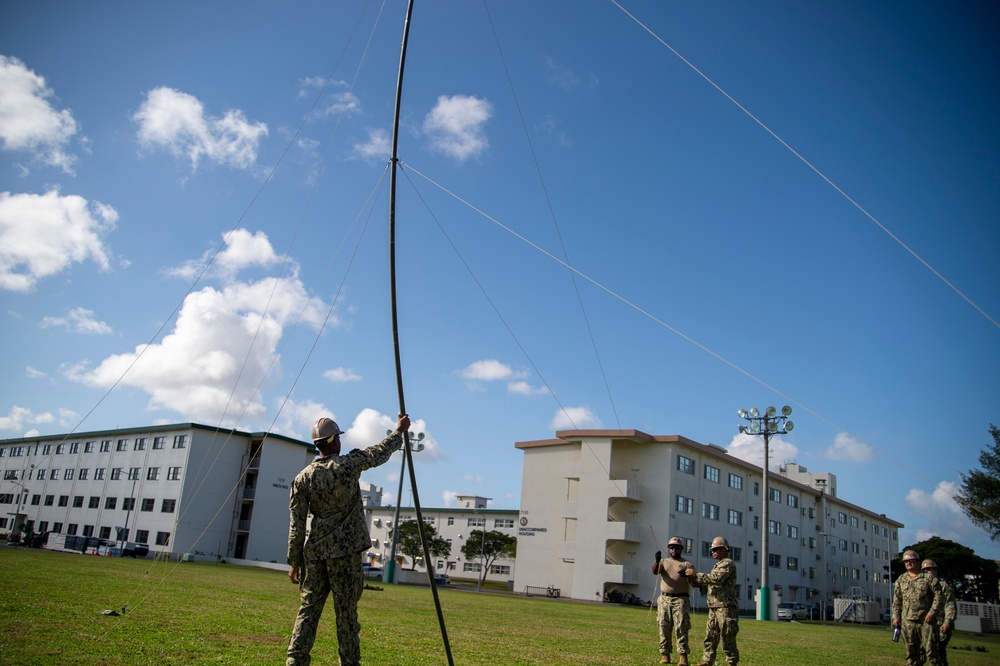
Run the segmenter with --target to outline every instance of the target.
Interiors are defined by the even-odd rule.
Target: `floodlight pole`
[[[775,434],[786,434],[794,428],[794,422],[786,420],[793,410],[788,406],[783,407],[780,416],[774,406],[768,406],[762,415],[755,406],[749,410],[739,409],[738,415],[750,422],[750,426],[739,426],[740,433],[762,436],[764,446],[764,460],[762,470],[762,484],[763,488],[762,507],[761,543],[762,552],[758,612],[757,620],[771,620],[770,613],[769,562],[769,437]]]

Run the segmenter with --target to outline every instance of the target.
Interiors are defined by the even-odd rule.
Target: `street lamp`
[[[397,546],[400,507],[406,461],[407,457],[405,451],[402,460],[396,506],[394,514],[392,536],[390,552],[390,558],[385,564],[383,576],[383,582],[388,583],[394,582],[395,566],[395,561]],[[404,440],[409,442],[410,453],[422,451],[425,447],[423,441],[425,434],[421,432],[415,435],[416,442],[404,436]],[[385,435],[391,435],[393,431],[388,429]]]
[[[755,406],[748,411],[742,408],[738,409],[738,415],[749,422],[749,425],[742,425],[738,427],[741,433],[761,436],[764,444],[763,485],[761,539],[762,552],[761,569],[761,585],[759,593],[760,603],[758,613],[758,620],[770,620],[769,557],[769,446],[769,439],[772,435],[785,434],[794,429],[794,423],[788,419],[793,409],[786,405],[781,410],[780,416],[774,406],[768,406],[762,415]]]

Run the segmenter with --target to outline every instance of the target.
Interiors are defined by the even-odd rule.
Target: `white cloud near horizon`
[[[909,512],[918,517],[915,521],[907,519],[907,529],[915,531],[914,544],[936,536],[965,544],[988,539],[987,533],[972,523],[954,499],[954,495],[960,491],[959,484],[949,481],[940,481],[931,493],[919,488],[911,488],[904,499]]]
[[[77,414],[71,410],[64,408],[58,410],[58,417],[47,411],[35,414],[31,409],[14,405],[6,417],[0,417],[0,431],[8,430],[16,432],[20,431],[25,438],[39,434],[37,428],[24,429],[28,426],[58,424],[63,427],[75,425],[78,418]]]
[[[207,115],[202,102],[192,95],[167,87],[151,89],[132,119],[138,126],[137,139],[143,148],[163,148],[175,156],[187,158],[195,170],[203,159],[238,169],[249,169],[255,164],[260,141],[269,131],[264,122],[248,122],[244,111],[230,110],[220,117]]]
[[[65,317],[44,317],[40,324],[41,328],[63,328],[70,331],[85,334],[100,335],[113,334],[113,329],[107,323],[94,319],[94,312],[82,307],[77,307],[69,311]]]
[[[866,443],[849,434],[842,432],[837,434],[833,444],[825,450],[824,454],[826,458],[833,460],[844,462],[862,462],[867,461],[873,458],[875,454],[875,449]]]
[[[735,435],[726,449],[730,455],[763,468],[764,453],[762,439],[758,436],[742,433]],[[797,447],[779,436],[770,436],[769,445],[770,470],[775,470],[783,463],[797,459],[799,452]]]
[[[492,115],[492,105],[488,100],[463,95],[453,96],[439,96],[435,105],[426,116],[423,123],[423,131],[428,137],[432,150],[442,153],[460,162],[479,155],[486,151],[490,146],[483,127]]]
[[[14,57],[0,56],[0,145],[4,150],[30,152],[34,160],[60,169],[72,175],[77,157],[65,152],[65,146],[78,130],[78,125],[70,110],[56,110],[49,101],[56,96],[47,86],[44,78],[28,68],[22,61]]]
[[[587,407],[568,407],[563,409],[558,410],[549,425],[550,429],[554,431],[570,429],[594,429],[602,427],[602,423],[598,416]]]
[[[110,252],[102,239],[117,226],[118,214],[112,207],[74,195],[62,196],[54,189],[42,195],[0,192],[0,289],[18,292],[30,292],[41,279],[63,272],[73,264],[92,260],[103,270],[110,269]]]

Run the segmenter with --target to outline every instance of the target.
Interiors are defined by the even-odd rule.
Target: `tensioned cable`
[[[870,213],[814,165],[790,145],[775,132],[704,73],[615,0],[609,0],[619,9],[725,97],[775,139],[865,216],[957,294],[996,327],[1000,329],[1000,323],[988,314],[968,296],[960,290],[914,250]]]
[[[552,260],[564,266],[612,297],[737,371],[768,390],[790,402],[837,430],[852,437],[868,446],[882,457],[923,480],[932,487],[943,491],[954,499],[955,495],[942,486],[943,482],[935,482],[897,459],[891,456],[835,422],[780,390],[718,353],[687,335],[593,278],[574,267],[570,266],[556,256],[536,244],[421,172],[408,163],[408,168],[442,191],[488,220],[495,225]],[[976,511],[995,520],[980,508],[975,506]]]
[[[498,35],[489,12],[486,0],[483,0],[483,5],[511,93],[521,126],[535,169],[562,252],[564,258],[569,264],[569,256],[541,168],[521,107]],[[574,272],[569,272],[572,283],[598,366],[618,428],[621,429],[621,423],[602,360],[578,284]]]

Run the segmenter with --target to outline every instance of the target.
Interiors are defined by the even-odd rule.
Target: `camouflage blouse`
[[[932,614],[936,618],[940,618],[944,603],[944,595],[940,593],[938,579],[928,573],[921,573],[911,577],[908,573],[898,577],[894,585],[893,604],[893,620],[901,619],[906,621],[923,622],[927,614]]]
[[[736,588],[737,572],[734,562],[727,557],[718,561],[710,573],[697,573],[696,584],[701,588],[707,587],[707,607],[712,608],[724,608],[738,609],[738,602]]]
[[[395,431],[380,443],[363,450],[356,449],[345,455],[319,457],[296,476],[292,485],[289,504],[290,520],[287,563],[292,566],[301,566],[304,559],[311,560],[325,559],[353,554],[367,550],[371,544],[365,519],[359,480],[363,471],[382,464],[401,446],[404,440],[402,433]],[[311,513],[312,519],[306,541],[306,521]]]

